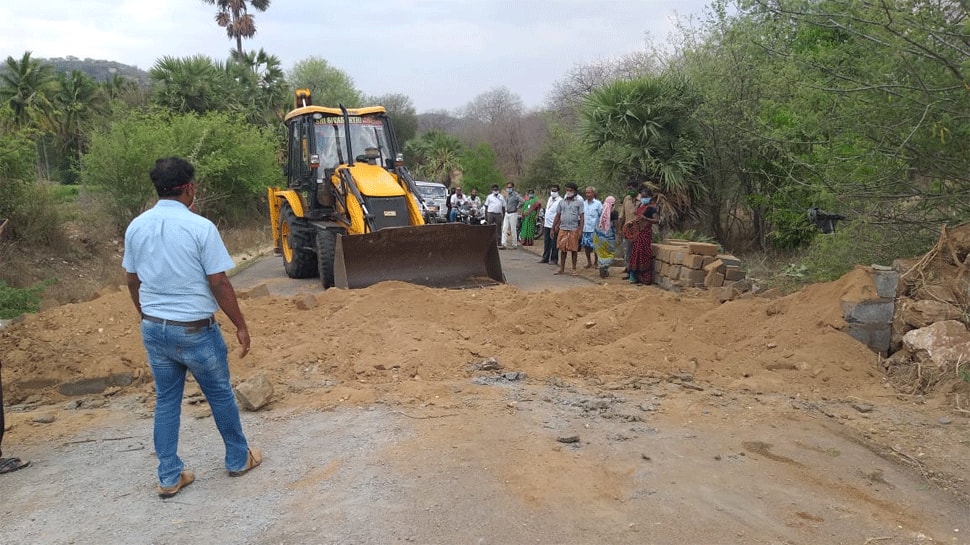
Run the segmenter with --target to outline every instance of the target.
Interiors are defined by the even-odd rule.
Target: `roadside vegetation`
[[[243,41],[254,36],[258,13],[270,8],[268,2],[209,3],[219,8],[217,20],[235,46],[228,59],[162,57],[148,72],[149,86],[120,76],[97,80],[78,70],[62,72],[28,52],[5,60],[0,76],[0,223],[0,316],[35,309],[44,298],[59,303],[82,300],[119,274],[120,239],[127,222],[155,200],[146,173],[156,157],[182,154],[198,165],[200,211],[228,232],[258,233],[266,221],[265,188],[280,183],[281,119],[292,106],[295,87],[311,87],[317,104],[384,105],[390,112],[411,169],[418,178],[483,190],[508,181],[543,192],[552,182],[597,186],[601,196],[619,194],[626,179],[654,184],[665,200],[663,233],[715,241],[743,258],[765,280],[791,289],[802,283],[835,279],[858,263],[884,263],[925,252],[935,240],[941,225],[964,223],[970,216],[969,94],[967,9],[956,4],[838,2],[798,0],[713,1],[702,19],[683,21],[675,36],[619,58],[578,65],[558,80],[543,107],[529,110],[508,87],[485,90],[460,110],[418,112],[404,94],[369,95],[354,85],[353,77],[319,57],[303,58],[287,72],[272,52],[245,50]],[[823,234],[806,213],[812,207],[841,216],[834,233]],[[77,290],[71,267],[93,278]]]

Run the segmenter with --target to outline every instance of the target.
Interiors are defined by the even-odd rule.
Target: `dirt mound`
[[[276,387],[278,404],[329,405],[390,400],[424,403],[451,397],[450,383],[471,377],[477,363],[494,356],[505,371],[525,373],[528,378],[553,381],[578,379],[627,384],[656,377],[703,381],[719,386],[805,397],[845,395],[883,387],[872,352],[842,332],[841,299],[867,295],[872,280],[857,270],[837,281],[813,286],[782,299],[747,298],[720,304],[704,292],[674,294],[654,289],[603,285],[563,292],[526,293],[506,285],[475,291],[453,291],[389,282],[358,290],[333,290],[289,299],[254,295],[240,300],[254,339],[251,355],[243,361],[231,356],[233,376],[240,381],[264,372]],[[50,309],[0,331],[0,351],[3,355],[5,385],[10,401],[58,401],[67,393],[112,393],[121,388],[151,388],[145,353],[141,345],[138,320],[126,291],[111,287],[93,301]],[[226,340],[234,346],[230,322],[220,315],[220,322],[230,325]]]

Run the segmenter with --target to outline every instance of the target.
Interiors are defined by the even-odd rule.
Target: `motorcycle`
[[[484,225],[487,223],[481,210],[475,206],[467,204],[463,204],[459,208],[456,214],[456,222],[461,223],[465,223],[471,225]]]

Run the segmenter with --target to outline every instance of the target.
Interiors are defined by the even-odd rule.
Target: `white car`
[[[419,181],[415,181],[415,184],[422,197],[429,212],[433,213],[438,223],[447,222],[447,206],[448,190],[443,184],[434,182]]]

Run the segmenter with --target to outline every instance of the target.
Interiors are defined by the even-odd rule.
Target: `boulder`
[[[926,354],[931,362],[942,368],[952,364],[965,364],[970,362],[970,335],[963,323],[953,320],[948,320],[935,323],[929,326],[907,332],[903,337],[904,350],[915,353],[921,352]]]
[[[959,307],[943,301],[929,300],[914,301],[909,299],[899,298],[901,317],[904,323],[914,328],[923,328],[938,322],[959,319],[963,313]]]
[[[236,386],[235,391],[237,399],[242,407],[246,410],[251,411],[256,411],[268,404],[273,394],[273,386],[265,374],[261,373]]]

